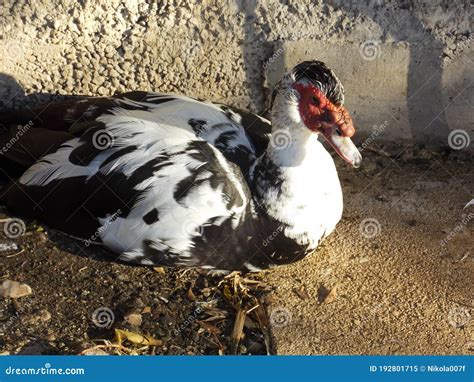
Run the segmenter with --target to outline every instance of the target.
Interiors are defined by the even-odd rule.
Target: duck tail
[[[5,110],[0,112],[0,175],[6,175],[10,177],[17,177],[44,155],[55,151],[63,143],[73,138],[91,126],[97,117],[116,105],[111,97],[97,98],[81,96],[57,102],[53,102],[19,110]]]
[[[73,137],[70,133],[63,131],[58,131],[50,130],[44,127],[37,127],[34,122],[40,118],[38,116],[33,118],[33,110],[0,111],[0,175],[9,179],[18,177],[41,157],[57,149],[58,146]]]

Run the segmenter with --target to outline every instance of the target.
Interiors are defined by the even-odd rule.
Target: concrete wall
[[[305,59],[320,59],[332,66],[345,85],[347,103],[359,129],[359,143],[366,139],[391,140],[410,139],[426,144],[447,145],[449,133],[455,130],[469,140],[473,138],[473,52],[470,34],[471,7],[469,0],[405,0],[393,1],[377,0],[347,1],[337,0],[303,1],[267,0],[258,1],[126,0],[95,1],[51,0],[3,0],[0,23],[3,29],[0,51],[0,106],[17,107],[72,94],[106,95],[133,89],[179,92],[203,98],[227,103],[261,112],[265,109],[270,86],[285,68]]]

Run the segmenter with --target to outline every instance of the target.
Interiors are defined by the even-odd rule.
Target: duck
[[[234,107],[181,95],[155,92],[135,91],[104,97],[85,96],[14,111],[5,111],[0,114],[1,133],[0,170],[9,180],[0,193],[0,200],[15,215],[40,221],[53,228],[79,239],[86,246],[101,245],[114,254],[116,260],[142,265],[229,272],[255,272],[298,261],[315,251],[322,240],[333,232],[343,213],[343,196],[334,160],[323,144],[324,139],[344,161],[356,168],[360,166],[362,157],[352,139],[356,128],[344,104],[344,88],[334,72],[322,62],[314,60],[302,62],[286,72],[275,86],[271,98],[270,120]]]

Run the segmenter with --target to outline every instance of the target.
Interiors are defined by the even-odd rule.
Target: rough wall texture
[[[419,142],[446,145],[450,131],[462,129],[461,137],[468,141],[472,135],[473,105],[473,54],[470,34],[471,8],[469,0],[398,0],[370,0],[354,1],[332,0],[307,1],[265,0],[260,1],[126,0],[95,1],[51,0],[3,0],[0,22],[3,30],[0,53],[0,100],[5,107],[17,107],[50,99],[54,94],[65,95],[79,94],[106,95],[133,89],[178,92],[263,112],[268,98],[268,87],[284,69],[302,59],[313,58],[329,62],[346,85],[346,100],[365,139],[414,139]]]

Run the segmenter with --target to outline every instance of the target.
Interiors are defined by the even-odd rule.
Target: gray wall
[[[260,112],[264,111],[271,85],[284,69],[304,59],[319,59],[327,62],[338,74],[346,88],[346,102],[359,130],[359,143],[377,140],[414,140],[420,143],[445,146],[454,139],[450,132],[455,131],[469,140],[473,138],[473,52],[470,34],[471,8],[469,1],[413,0],[387,1],[383,0],[348,1],[336,0],[310,1],[197,1],[183,0],[139,1],[127,0],[95,1],[39,0],[34,2],[3,0],[0,24],[3,28],[0,61],[0,107],[20,107],[70,94],[106,95],[133,89],[178,92],[230,104]]]

